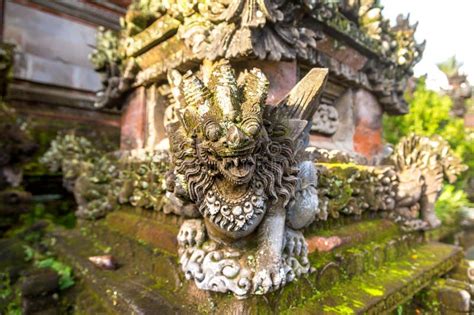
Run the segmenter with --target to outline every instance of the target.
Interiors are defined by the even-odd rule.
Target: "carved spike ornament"
[[[438,198],[443,186],[443,179],[445,179],[450,183],[454,182],[459,174],[466,170],[467,166],[463,165],[461,160],[453,153],[449,145],[445,140],[438,136],[428,137],[423,137],[413,134],[403,138],[397,146],[394,153],[390,158],[396,169],[398,176],[398,187],[396,199],[397,209],[396,213],[403,222],[407,229],[417,230],[418,229],[428,229],[437,227],[442,223],[436,216],[434,208],[435,203]]]
[[[314,69],[276,106],[265,105],[268,81],[263,72],[257,69],[242,72],[237,78],[229,62],[222,60],[211,66],[207,80],[189,72],[183,76],[180,86],[181,98],[177,109],[178,121],[168,125],[173,172],[169,185],[171,200],[182,200],[175,206],[179,207],[184,203],[195,204],[195,217],[202,218],[187,221],[182,226],[178,237],[182,268],[188,278],[193,278],[199,288],[221,292],[230,291],[241,297],[254,293],[263,294],[276,289],[300,275],[310,271],[304,238],[298,230],[310,224],[315,219],[318,203],[315,168],[312,162],[298,159],[298,151],[304,148],[299,144],[308,131],[305,127],[318,105],[318,99],[327,78],[327,69]],[[249,242],[253,235],[259,239],[255,248]]]

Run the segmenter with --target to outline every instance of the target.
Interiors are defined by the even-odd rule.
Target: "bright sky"
[[[463,62],[463,66],[460,71],[468,74],[471,85],[474,84],[474,0],[383,0],[380,2],[384,5],[383,15],[394,22],[399,13],[405,14],[410,13],[410,23],[419,22],[416,34],[417,41],[427,40],[426,46],[422,60],[415,66],[414,70],[416,77],[428,73],[428,78],[427,82],[428,86],[434,89],[438,89],[441,87],[447,87],[447,81],[443,73],[439,71],[436,64],[444,61],[450,57],[456,55],[457,60]]]

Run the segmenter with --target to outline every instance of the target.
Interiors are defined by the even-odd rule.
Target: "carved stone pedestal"
[[[180,220],[178,217],[131,208],[110,213],[104,220],[83,224],[75,230],[57,230],[52,234],[58,242],[53,249],[73,265],[79,284],[70,294],[71,301],[75,303],[77,310],[87,311],[93,309],[125,314],[133,312],[146,314],[167,313],[193,314],[200,313],[223,313],[231,309],[236,313],[242,314],[294,312],[317,314],[338,314],[342,313],[377,314],[387,312],[408,301],[424,288],[430,287],[432,282],[452,270],[460,261],[463,255],[458,247],[425,240],[422,233],[403,233],[396,224],[384,219],[368,218],[361,220],[341,218],[307,230],[305,236],[308,243],[310,265],[313,271],[280,289],[263,297],[255,296],[240,300],[229,294],[215,293],[198,289],[194,282],[185,279],[179,263],[177,237]],[[120,267],[114,271],[98,269],[88,260],[89,256],[99,255],[106,252],[114,256]],[[75,296],[74,291],[81,292],[79,296]]]

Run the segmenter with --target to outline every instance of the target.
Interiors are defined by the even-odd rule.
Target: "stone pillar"
[[[146,95],[144,87],[138,87],[127,97],[126,104],[124,107],[121,120],[121,129],[120,150],[126,150],[139,149],[143,148],[145,143],[146,109]]]
[[[146,119],[145,124],[145,143],[144,148],[151,150],[153,150],[160,141],[166,138],[166,133],[163,122],[164,118],[165,109],[167,105],[166,102],[166,98],[159,91],[159,87],[156,85],[152,85],[146,89],[146,111],[145,115]]]
[[[354,147],[354,151],[362,155],[371,161],[383,151],[383,145],[382,122],[383,110],[374,95],[364,89],[360,89],[354,93],[354,117],[355,129],[353,137]]]
[[[333,105],[338,114],[338,127],[336,131],[333,135],[325,135],[313,132],[310,136],[310,141],[311,145],[330,150],[339,150],[350,153],[354,152],[353,145],[354,128],[353,97],[353,93],[351,89],[348,89],[344,94],[335,101]]]

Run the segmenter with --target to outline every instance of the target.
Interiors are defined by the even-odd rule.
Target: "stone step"
[[[376,218],[354,219],[348,220],[341,217],[341,219],[330,223],[322,222],[307,229],[304,233],[308,244],[309,257],[313,266],[316,270],[317,280],[314,285],[319,289],[325,289],[333,284],[334,278],[349,278],[356,275],[376,268],[385,262],[394,260],[401,255],[405,254],[409,248],[425,241],[422,233],[404,233],[396,223],[386,219]],[[177,257],[177,243],[176,239],[179,227],[183,220],[177,217],[155,212],[132,208],[127,208],[109,214],[105,220],[96,224],[107,227],[94,229],[98,232],[111,230],[130,239],[137,240],[167,254]],[[105,233],[102,237],[107,237]]]
[[[437,243],[425,244],[419,234],[403,234],[391,222],[384,220],[361,221],[320,230],[317,235],[311,229],[307,231],[308,242],[315,241],[315,237],[339,238],[338,246],[331,248],[313,245],[310,259],[317,272],[288,285],[282,290],[260,297],[252,297],[245,300],[237,300],[232,295],[214,293],[198,290],[192,281],[185,280],[179,268],[175,240],[180,221],[173,217],[124,211],[118,211],[109,215],[107,219],[83,224],[75,230],[57,230],[53,234],[56,240],[55,250],[72,265],[86,288],[104,304],[104,308],[117,313],[156,314],[158,309],[160,313],[221,313],[225,310],[231,309],[240,314],[284,312],[295,310],[312,312],[325,312],[321,305],[326,305],[326,310],[348,307],[364,312],[363,307],[355,302],[346,302],[342,292],[347,292],[358,283],[367,283],[367,287],[359,287],[357,295],[366,292],[364,299],[354,294],[354,300],[364,301],[364,307],[380,308],[378,299],[390,298],[396,303],[403,302],[402,298],[394,298],[390,288],[404,289],[398,287],[400,280],[406,287],[415,275],[403,267],[423,263],[421,274],[441,275],[449,267],[437,268],[437,264],[456,260],[461,254],[458,248]],[[97,269],[87,257],[112,253],[121,267],[114,271]],[[382,283],[373,283],[374,277],[387,280]],[[393,272],[399,272],[398,277],[387,277]],[[385,288],[381,297],[379,288]],[[419,290],[422,286],[416,286],[413,290]],[[430,251],[436,254],[429,256]],[[406,296],[411,296],[411,290]]]
[[[346,282],[340,282],[330,289],[322,292],[315,292],[314,296],[308,299],[300,305],[291,308],[291,312],[318,314],[384,314],[394,310],[398,306],[409,300],[418,292],[431,284],[433,280],[444,275],[458,265],[463,257],[461,248],[450,245],[434,242],[430,242],[426,244],[410,250],[408,255],[402,259],[384,264],[376,271],[357,276]]]
[[[179,288],[182,281],[176,271],[178,266],[175,259],[165,254],[155,252],[133,240],[127,239],[108,231],[105,238],[103,231],[99,234],[94,232],[91,227],[81,227],[80,229],[68,230],[56,230],[50,235],[56,239],[54,249],[62,259],[73,267],[76,277],[79,278],[84,290],[88,290],[91,296],[96,296],[98,301],[103,304],[103,309],[113,310],[109,313],[122,314],[155,314],[158,310],[164,314],[178,313],[182,314],[191,313],[178,300],[173,298],[173,290]],[[108,253],[112,254],[119,264],[119,268],[115,270],[103,270],[91,263],[88,258],[92,256],[102,255]],[[87,309],[77,311],[87,313]]]

